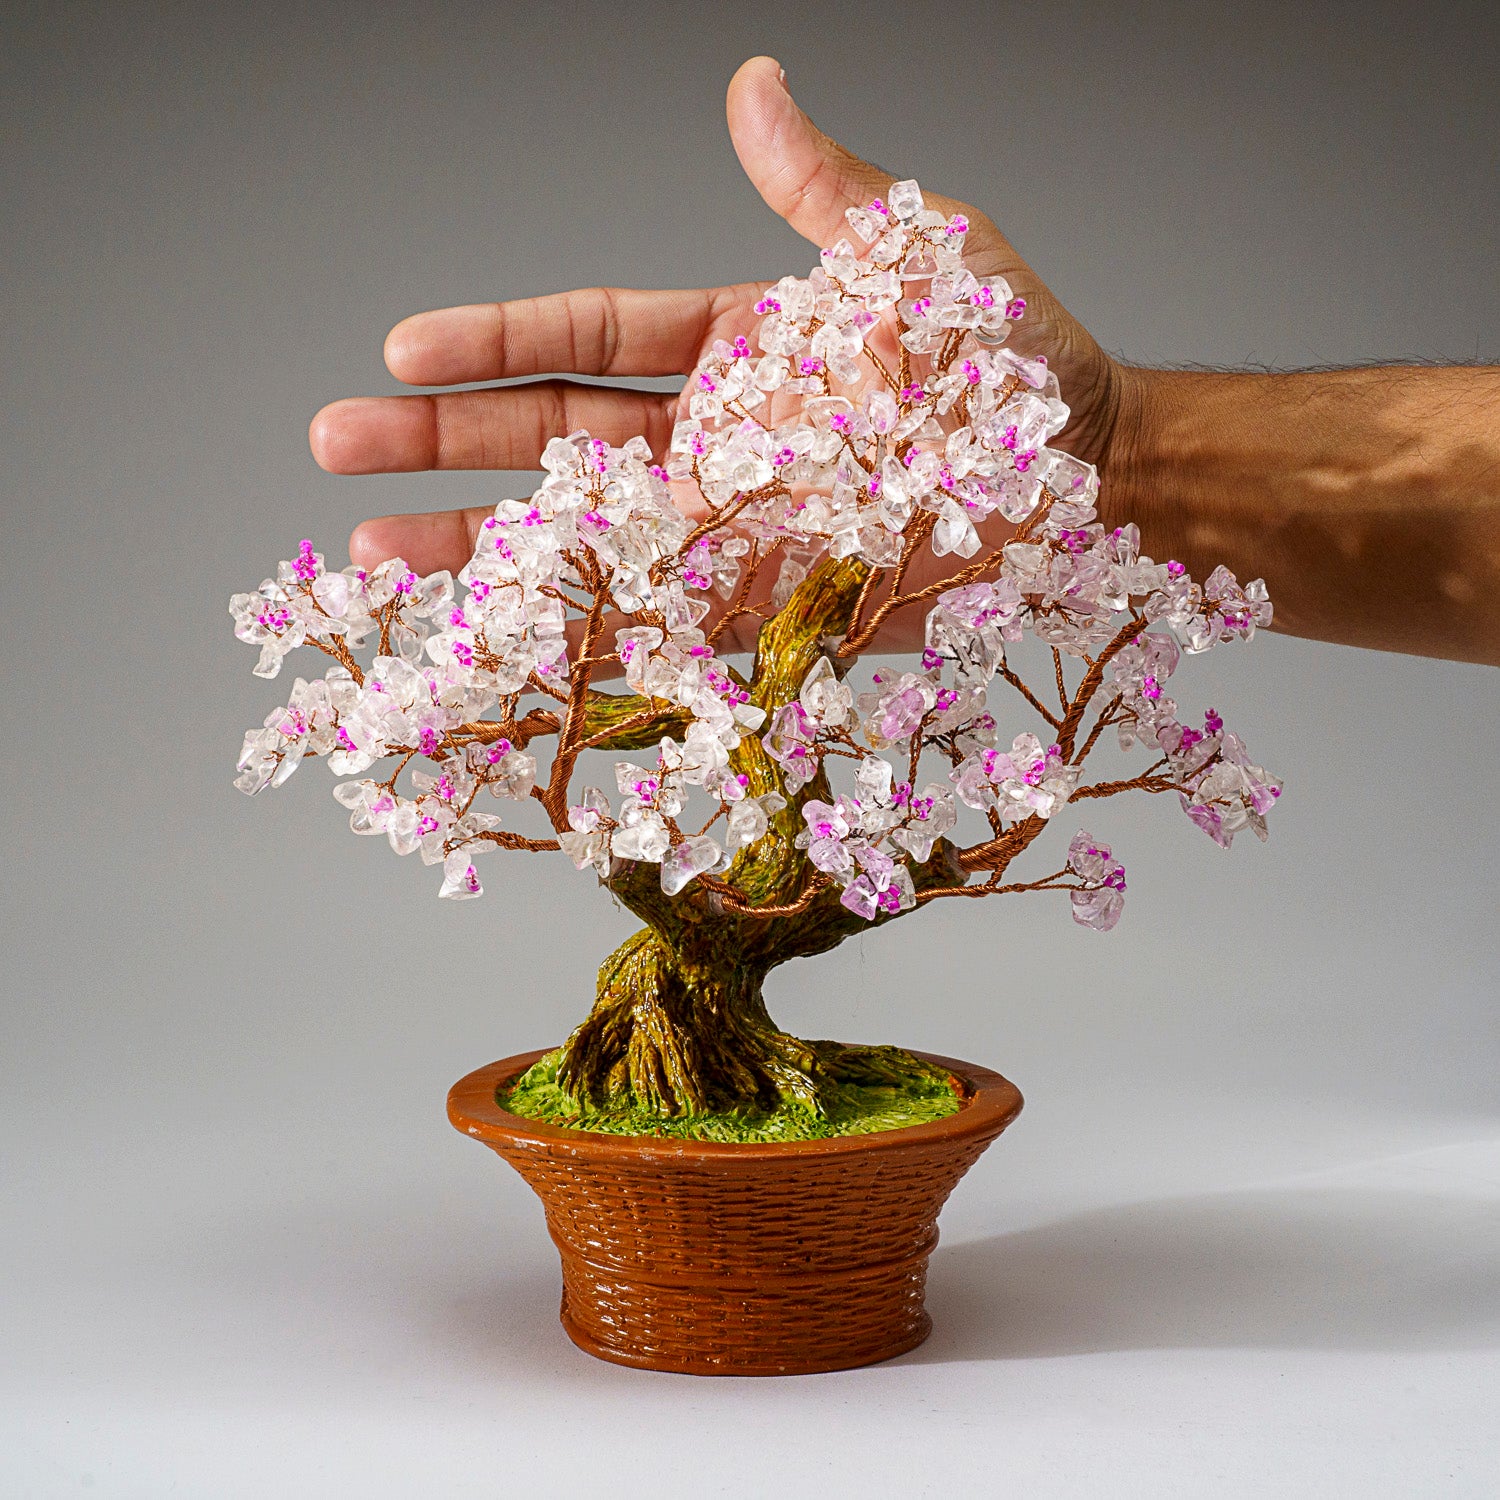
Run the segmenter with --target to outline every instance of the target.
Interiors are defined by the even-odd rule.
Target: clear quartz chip
[[[884,216],[879,216],[865,208],[855,207],[846,210],[846,220],[859,238],[867,244],[872,242],[885,232],[888,223]]]
[[[713,838],[706,835],[697,835],[673,846],[662,859],[660,881],[663,893],[674,896],[696,877],[720,867],[723,856],[720,847]]]
[[[914,220],[923,211],[924,203],[919,186],[915,180],[906,180],[892,184],[886,197],[891,211],[902,222]]]

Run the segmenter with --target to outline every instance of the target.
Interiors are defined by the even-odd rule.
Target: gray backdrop
[[[929,1494],[978,1477],[1047,1494],[1494,1493],[1500,1282],[1494,671],[1268,637],[1191,666],[1185,701],[1219,705],[1289,785],[1269,844],[1222,853],[1165,807],[1108,807],[1091,820],[1131,865],[1128,914],[1111,937],[1082,932],[1047,897],[941,908],[774,977],[772,1008],[802,1034],[904,1042],[1001,1066],[1029,1095],[1028,1113],[958,1192],[933,1269],[934,1339],[894,1366],[817,1380],[707,1383],[621,1372],[574,1353],[555,1324],[556,1270],[535,1203],[500,1163],[452,1134],[441,1113],[446,1085],[483,1060],[557,1040],[587,1006],[595,965],[631,924],[562,860],[489,865],[484,902],[437,903],[434,875],[348,834],[320,766],[252,803],[229,787],[239,736],[277,700],[231,632],[224,604],[309,534],[333,556],[362,516],[523,494],[526,476],[327,477],[308,458],[305,423],[326,399],[396,389],[379,361],[385,329],[415,309],[592,284],[691,285],[806,270],[811,251],[767,211],[739,172],[723,123],[723,86],[743,57],[773,51],[814,119],[860,152],[987,209],[1105,344],[1142,363],[1496,359],[1497,22],[1491,5],[897,5],[859,5],[6,5],[1,36],[5,787],[0,1487],[8,1495],[420,1495],[522,1486],[537,1494]]]

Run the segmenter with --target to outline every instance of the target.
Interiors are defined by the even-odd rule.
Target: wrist
[[[1099,459],[1101,520],[1111,527],[1133,522],[1141,529],[1149,553],[1168,555],[1168,540],[1177,529],[1174,517],[1167,515],[1167,487],[1162,483],[1166,461],[1162,440],[1168,426],[1164,409],[1170,400],[1159,371],[1112,362],[1109,424],[1103,436]]]

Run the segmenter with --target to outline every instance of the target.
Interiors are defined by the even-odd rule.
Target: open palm
[[[770,282],[685,291],[589,289],[503,303],[480,304],[418,314],[395,326],[385,344],[386,363],[395,377],[414,386],[466,385],[522,377],[544,377],[510,387],[337,401],[317,414],[309,434],[315,458],[326,470],[346,474],[451,469],[510,470],[532,468],[547,440],[582,427],[615,445],[641,433],[660,456],[685,409],[688,395],[592,386],[565,378],[570,375],[644,377],[689,374],[717,338],[732,339],[751,327],[754,305]],[[775,61],[756,57],[740,67],[728,89],[729,130],[742,165],[770,207],[815,245],[822,246],[845,234],[845,210],[886,193],[893,179],[819,132],[791,99]],[[1063,308],[990,220],[962,201],[928,195],[929,205],[971,220],[965,255],[976,275],[1003,275],[1027,302],[1027,314],[1009,342],[1023,352],[1047,356],[1074,414],[1059,444],[1104,469],[1116,425],[1125,373]],[[400,554],[419,572],[461,568],[471,554],[478,527],[492,510],[484,508],[394,516],[363,522],[350,539],[351,558],[365,568]]]

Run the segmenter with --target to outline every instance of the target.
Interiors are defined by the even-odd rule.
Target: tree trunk
[[[632,1106],[662,1116],[698,1115],[737,1109],[793,1107],[818,1115],[833,1083],[889,1083],[923,1074],[925,1065],[895,1049],[803,1042],[777,1029],[764,1006],[760,985],[772,966],[827,950],[851,936],[896,918],[886,913],[870,924],[841,905],[837,888],[825,889],[793,916],[766,918],[732,914],[697,889],[671,900],[663,895],[655,865],[626,864],[605,881],[612,893],[649,926],[621,946],[601,967],[596,1004],[562,1048],[557,1081],[581,1106]],[[868,573],[867,564],[827,559],[796,588],[787,604],[761,628],[751,683],[753,701],[770,715],[793,698],[830,639],[847,632]],[[822,769],[772,817],[771,835],[737,853],[724,881],[757,908],[797,901],[813,871],[794,843],[804,824],[802,807],[809,798],[833,798]],[[747,735],[730,755],[731,768],[744,777],[749,795],[785,790],[781,774],[757,735]],[[946,842],[911,873],[918,889],[965,882]],[[601,725],[633,721],[624,706],[596,707]],[[644,745],[664,731],[655,723],[632,730]]]
[[[557,1079],[567,1091],[588,1104],[627,1103],[667,1116],[695,1115],[752,1107],[770,1110],[789,1104],[819,1113],[820,1049],[780,1031],[769,1016],[760,991],[765,969],[705,954],[695,962],[674,951],[650,928],[628,940],[601,967],[597,1000],[591,1012],[564,1045]]]

